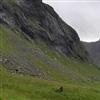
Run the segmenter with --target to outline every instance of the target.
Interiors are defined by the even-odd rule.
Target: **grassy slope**
[[[40,70],[40,72],[35,71],[37,72],[35,73],[39,73],[44,74],[46,75],[42,77],[46,79],[58,80],[64,81],[73,80],[83,80],[93,77],[97,78],[99,77],[96,77],[100,75],[100,73],[96,67],[88,64],[87,63],[79,62],[75,60],[72,59],[72,60],[67,59],[66,57],[51,47],[46,45],[43,41],[39,40],[41,39],[36,40],[36,44],[28,37],[20,31],[17,30],[13,28],[6,27],[1,25],[0,30],[1,48],[0,46],[1,50],[0,53],[11,62],[10,66],[8,63],[6,67],[12,72],[14,71],[11,69],[16,69],[20,66],[21,66],[19,69],[20,73],[29,74],[32,70],[36,70],[35,69],[31,69],[30,66],[33,66],[37,68],[37,70]],[[25,73],[25,70],[27,70],[27,73]],[[48,73],[49,70],[49,75]]]
[[[1,74],[0,85],[0,92],[1,90],[0,96],[0,100],[99,100],[100,98],[100,85],[99,83],[95,83],[87,84],[89,83],[84,83],[84,86],[76,85],[74,85],[68,82],[64,83],[61,83],[53,81],[49,81],[43,80],[28,76],[23,76],[16,74],[12,74],[8,72],[1,66],[0,67]],[[64,87],[64,91],[62,92],[56,92],[57,89],[62,86]]]
[[[91,80],[94,81],[96,77],[97,81],[99,78],[100,72],[95,68],[97,67],[87,64],[88,63],[79,62],[75,60],[70,60],[68,59],[60,53],[51,47],[46,45],[43,41],[39,40],[36,40],[36,43],[26,36],[20,31],[15,30],[17,29],[6,27],[1,25],[0,30],[0,34],[1,44],[0,49],[1,47],[0,54],[1,54],[6,58],[13,63],[12,65],[8,63],[9,64],[3,64],[0,69],[1,73],[0,77],[2,82],[0,82],[0,87],[2,84],[1,93],[1,100],[62,100],[60,99],[67,100],[99,100],[100,96],[100,94],[99,96],[100,91],[98,88],[100,87],[99,82],[100,81],[94,82],[90,82]],[[48,81],[37,79],[33,77],[23,76],[15,74],[11,74],[1,68],[5,67],[11,71],[13,73],[12,69],[16,69],[18,66],[22,66],[21,67],[20,71],[24,72],[23,71],[22,69],[26,70],[27,69],[25,65],[29,66],[28,63],[32,65],[42,69],[39,73],[43,73],[46,75],[42,78],[47,79],[51,81]],[[61,86],[65,87],[64,88],[64,92],[60,93],[54,91]],[[27,75],[27,72],[23,74]],[[54,81],[58,81],[61,83],[56,82]],[[46,73],[49,71],[49,74]]]

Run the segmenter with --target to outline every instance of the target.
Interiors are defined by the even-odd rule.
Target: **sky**
[[[43,0],[43,2],[48,4],[51,5],[58,14],[65,22],[76,30],[79,36],[82,41],[90,42],[97,41],[100,39],[100,0]]]

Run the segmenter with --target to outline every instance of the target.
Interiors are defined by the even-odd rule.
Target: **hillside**
[[[36,1],[28,0],[13,0],[9,2],[6,0],[2,0],[5,1],[1,3],[1,17],[0,19],[2,24],[7,26],[7,25],[13,28],[16,28],[19,32],[19,30],[23,32],[26,35],[32,39],[36,43],[38,40],[41,41],[45,42],[47,45],[51,46],[68,57],[69,58],[74,58],[79,59],[85,61],[89,60],[88,59],[87,53],[82,46],[82,45],[76,32],[76,31],[69,26],[64,22],[62,20],[56,13],[53,9],[53,8],[47,5],[42,3],[43,2],[41,0]],[[83,51],[85,53],[82,55]],[[17,2],[14,2],[15,1]]]
[[[80,85],[76,83],[68,83],[70,82],[64,83],[59,83],[59,82],[43,80],[28,76],[24,76],[15,74],[8,73],[1,65],[0,67],[0,71],[2,71],[1,76],[2,74],[2,89],[0,84],[0,100],[99,100],[100,98],[100,84],[96,82],[96,83],[91,82],[91,83],[86,82],[83,84],[82,82]],[[59,87],[61,87],[62,86],[64,88],[62,92],[58,91],[57,91]],[[16,81],[15,79],[16,77]],[[1,78],[0,80],[1,81]],[[1,82],[0,83],[1,85]]]
[[[100,65],[100,39],[99,41],[87,43],[88,42],[83,42],[83,46],[84,45],[86,49],[89,53],[94,61]]]
[[[3,67],[5,67],[9,72],[14,73],[12,74],[17,73],[21,75],[28,75],[37,77],[41,79],[51,80],[64,82],[67,81],[76,81],[83,82],[88,80],[89,81],[99,81],[100,79],[100,73],[99,69],[92,61],[90,57],[81,42],[76,31],[64,22],[54,10],[53,8],[46,4],[42,3],[42,0],[3,0],[1,1],[0,2],[0,36],[1,42],[0,49],[1,47],[0,54],[1,58],[0,61]]]
[[[98,66],[94,63],[88,53],[85,49],[80,40],[76,31],[71,27],[64,22],[54,10],[53,8],[46,4],[42,3],[42,0],[0,0],[0,100],[99,100],[100,96],[100,70]],[[60,87],[63,87],[63,91],[58,91]]]

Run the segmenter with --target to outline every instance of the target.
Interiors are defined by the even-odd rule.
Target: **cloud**
[[[45,2],[52,6],[62,19],[68,24],[74,28],[77,32],[81,40],[86,41],[95,41],[100,39],[100,2],[64,2],[65,1],[69,1],[67,0],[63,0],[63,2],[52,2],[48,1],[50,2],[47,2],[48,0],[44,0],[44,2]],[[60,1],[62,0],[55,0],[53,1]],[[78,0],[74,0],[72,1],[76,1]],[[80,0],[82,1],[84,0]]]

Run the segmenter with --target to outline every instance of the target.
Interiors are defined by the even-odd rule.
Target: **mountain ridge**
[[[27,7],[26,5],[28,12],[26,10],[22,9],[24,10],[23,13],[22,13],[18,7],[25,6],[24,4],[27,4],[25,3],[20,6],[14,4],[14,5],[12,4],[15,10],[11,9],[8,8],[8,10],[5,6],[6,12],[7,10],[10,14],[12,18],[13,16],[13,20],[8,18],[4,19],[4,15],[2,18],[2,21],[6,20],[6,23],[11,26],[11,25],[18,28],[18,27],[28,35],[30,35],[31,38],[42,38],[42,40],[43,40],[49,44],[55,47],[56,49],[65,54],[71,56],[71,54],[72,54],[73,57],[74,55],[72,53],[76,52],[75,53],[77,54],[78,51],[74,49],[77,48],[82,48],[81,45],[79,38],[77,34],[74,29],[73,29],[62,21],[60,18],[51,7],[45,4],[41,3],[37,4],[33,4],[33,8],[29,6]],[[35,24],[35,27],[31,25],[32,24],[28,22],[32,20],[28,20],[29,17],[25,16],[26,14],[28,15],[29,13],[29,16],[33,16],[36,24],[37,24],[37,28]],[[42,34],[39,34],[39,32],[40,31],[36,31],[39,26],[41,28],[40,32],[42,32]],[[25,0],[26,1],[31,4],[34,3],[32,0],[29,1]],[[78,54],[78,56],[76,54],[76,57],[78,57],[82,58],[84,57],[80,57],[82,56]],[[20,13],[20,16],[19,16],[17,11],[18,9]],[[35,9],[33,10],[37,12],[35,12],[31,11],[31,9]],[[72,44],[70,45],[69,46],[68,48],[68,43],[69,44]],[[39,0],[38,1],[34,1],[38,3],[39,1]],[[82,59],[85,60],[85,59],[86,58]],[[6,14],[8,15],[7,12]],[[25,20],[27,19],[28,21]],[[41,10],[42,8],[42,12]],[[35,29],[35,33],[34,31]],[[17,6],[17,9],[16,8]],[[66,26],[68,27],[65,27]],[[66,28],[63,28],[64,27]],[[82,49],[81,50],[82,52]]]
[[[88,51],[92,58],[96,63],[100,65],[100,40],[93,42],[86,43],[88,42],[82,42],[86,49]]]
[[[59,16],[53,9],[53,8],[41,2],[41,0],[35,1],[29,0],[22,0],[24,1],[18,0],[10,0],[10,2],[5,0],[3,0],[0,4],[0,38],[2,38],[2,44],[0,53],[2,58],[1,60],[3,65],[6,69],[12,73],[17,73],[25,75],[29,75],[37,77],[44,79],[61,80],[59,81],[69,80],[73,81],[74,80],[85,80],[89,78],[93,80],[98,79],[99,75],[99,71],[97,66],[92,63],[92,61],[90,57],[81,42],[76,31],[64,22]]]

